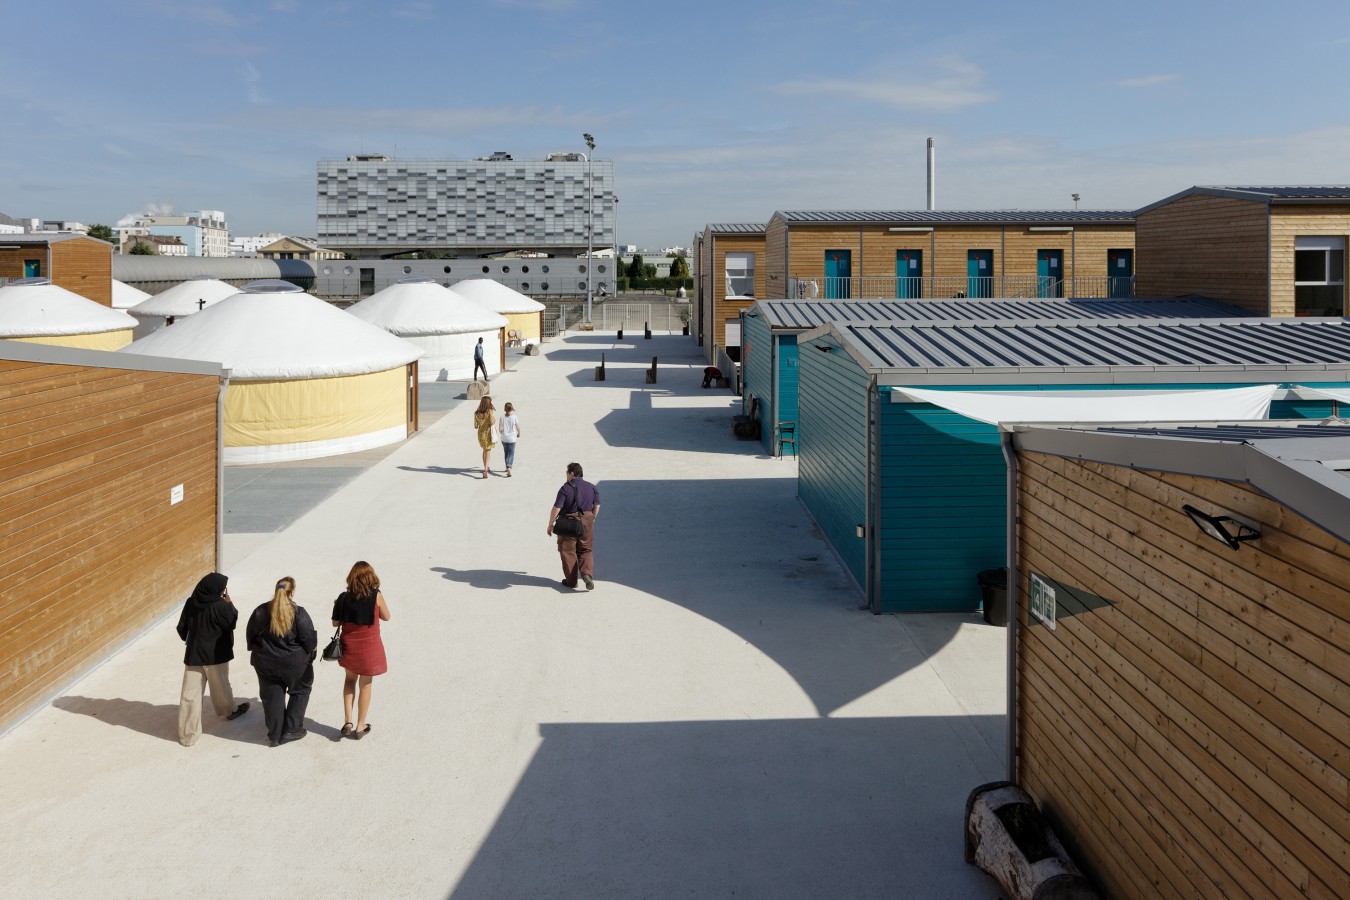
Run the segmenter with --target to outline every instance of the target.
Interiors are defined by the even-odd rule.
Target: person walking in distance
[[[564,576],[561,583],[566,587],[576,588],[579,578],[585,585],[587,590],[594,590],[593,564],[594,525],[600,508],[600,495],[595,485],[583,479],[583,467],[574,461],[566,467],[566,481],[559,490],[549,514],[546,534],[554,536],[554,524],[560,517],[579,520],[582,532],[579,536],[557,535],[557,544]]]
[[[482,369],[484,382],[487,383],[489,380],[485,362],[485,349],[482,337],[479,337],[474,349],[474,368],[473,373],[474,381],[476,382],[479,369]]]
[[[227,588],[228,576],[213,572],[202,578],[185,604],[176,628],[178,634],[185,643],[185,670],[180,698],[179,721],[179,741],[184,746],[193,746],[200,736],[202,728],[202,700],[204,689],[208,688],[216,714],[232,720],[249,710],[248,701],[235,706],[229,680],[229,662],[234,658],[233,643],[238,614],[230,599]]]
[[[478,442],[482,451],[482,476],[485,480],[490,474],[490,455],[496,444],[494,439],[496,422],[494,409],[491,396],[486,394],[481,399],[478,407],[474,414],[474,426],[476,430]]]
[[[520,426],[512,403],[508,402],[504,406],[503,415],[499,422],[501,442],[504,448],[506,476],[511,478],[517,441],[520,435]]]
[[[295,580],[287,575],[277,581],[273,599],[260,605],[253,611],[246,625],[246,637],[252,663],[256,672],[270,747],[305,737],[304,718],[314,679],[313,663],[317,647],[317,632],[307,611],[294,602]]]

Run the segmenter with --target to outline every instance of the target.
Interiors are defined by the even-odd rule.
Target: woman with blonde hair
[[[341,736],[360,739],[369,734],[371,727],[367,720],[373,676],[386,673],[388,667],[380,631],[380,621],[390,621],[389,607],[380,589],[380,582],[372,566],[367,561],[357,561],[347,576],[347,588],[335,601],[332,616],[332,627],[341,627],[342,654],[339,661],[346,675],[343,691],[345,718]],[[356,705],[356,717],[353,721],[353,705]]]
[[[474,415],[474,424],[477,431],[478,442],[482,450],[482,459],[483,463],[482,476],[485,480],[490,475],[490,455],[496,444],[494,440],[494,428],[496,422],[493,405],[490,395],[485,394],[481,399],[477,410]]]
[[[314,678],[313,662],[317,646],[317,634],[308,612],[294,602],[295,580],[288,575],[278,580],[271,600],[260,605],[252,612],[246,627],[247,646],[256,672],[270,747],[305,737],[304,718]]]

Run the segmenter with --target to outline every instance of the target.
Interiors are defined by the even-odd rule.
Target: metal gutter
[[[217,404],[217,433],[216,442],[217,460],[216,471],[217,477],[215,559],[215,571],[221,571],[224,559],[224,512],[225,508],[224,495],[224,413],[225,397],[229,384],[231,370],[227,368],[221,370]]]
[[[1007,693],[1006,748],[1007,780],[1017,784],[1018,769],[1017,657],[1020,624],[1019,613],[1019,594],[1020,580],[1017,551],[1017,498],[1017,486],[1018,470],[1012,430],[1001,430],[1001,444],[1007,467],[1006,529],[1007,539],[1006,561],[1007,569]]]

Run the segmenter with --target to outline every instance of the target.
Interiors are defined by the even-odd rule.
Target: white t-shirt
[[[501,439],[504,442],[517,442],[517,437],[518,421],[516,416],[513,414],[500,419]]]

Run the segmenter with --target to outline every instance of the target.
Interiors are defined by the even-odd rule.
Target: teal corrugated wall
[[[783,421],[796,421],[798,416],[799,402],[799,354],[796,334],[785,334],[776,336],[778,383],[776,394],[775,409],[776,418],[771,424]]]
[[[744,327],[742,337],[742,395],[748,407],[749,399],[752,395],[759,400],[759,417],[761,425],[761,441],[765,448],[771,450],[773,438],[771,423],[773,414],[771,331],[761,315],[743,315]]]
[[[823,338],[801,346],[799,357],[800,387],[798,422],[799,464],[798,494],[851,576],[861,588],[866,582],[866,542],[855,534],[856,525],[865,523],[868,496],[866,444],[868,375],[831,339]],[[828,353],[816,349],[818,345],[834,348]]]

